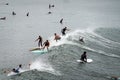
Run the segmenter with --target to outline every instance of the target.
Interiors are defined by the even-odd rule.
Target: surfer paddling
[[[18,70],[22,69],[22,64],[21,64],[17,67],[19,68],[14,68],[11,70],[5,70],[4,73],[11,73],[9,72],[19,73],[20,71]]]
[[[17,69],[13,68],[12,71],[16,73],[19,73],[19,71],[22,67],[22,64],[20,64]]]
[[[6,17],[2,17],[1,19],[0,17],[0,20],[6,20]]]

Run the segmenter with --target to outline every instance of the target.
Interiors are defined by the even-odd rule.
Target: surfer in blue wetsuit
[[[86,51],[84,51],[84,52],[81,56],[80,60],[84,61],[82,62],[87,62],[87,58]]]
[[[13,68],[12,71],[16,73],[19,73],[19,71],[22,67],[22,65],[20,64],[17,69]]]
[[[41,46],[42,48],[42,37],[40,36],[34,41],[38,41],[38,47],[40,47]]]
[[[55,33],[54,34],[55,38],[53,39],[56,40],[56,43],[58,39],[59,40],[62,38],[60,36]]]
[[[46,40],[43,45],[44,45],[43,50],[46,46],[47,48],[48,51],[48,47],[50,46],[50,44],[48,40]]]
[[[15,69],[14,67],[12,70],[5,70],[4,73],[8,73],[7,74],[11,72],[11,71],[15,73],[19,73],[20,71],[21,68],[22,70],[22,66],[21,63],[18,67],[18,68]]]

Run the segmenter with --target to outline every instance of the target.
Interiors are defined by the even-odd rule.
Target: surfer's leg
[[[38,42],[38,47],[40,47],[40,42]]]

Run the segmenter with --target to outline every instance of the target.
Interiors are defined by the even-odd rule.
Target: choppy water
[[[120,39],[120,14],[119,5],[120,1],[116,0],[112,1],[112,0],[101,1],[95,0],[88,1],[77,0],[73,2],[72,0],[65,0],[50,2],[46,0],[45,1],[39,0],[41,1],[34,1],[30,0],[30,1],[25,0],[24,2],[18,0],[14,1],[1,1],[2,3],[7,2],[11,3],[8,6],[4,5],[0,5],[0,16],[6,16],[8,20],[0,21],[0,55],[1,53],[0,60],[0,80],[110,80],[109,77],[112,76],[120,76]],[[49,39],[51,43],[50,49],[52,49],[48,53],[40,55],[31,53],[29,50],[30,49],[37,46],[37,42],[34,42],[40,33],[44,39]],[[18,66],[18,64],[23,64],[23,68],[28,69],[28,64],[31,63],[30,70],[25,72],[20,75],[12,76],[8,77],[7,74],[3,73],[6,70],[11,69]],[[54,32],[60,34],[60,30],[65,26],[68,26],[71,30],[67,32],[66,36],[62,37],[62,39],[56,43],[53,39]],[[92,63],[84,64],[80,64],[75,61],[80,58],[80,55],[85,51],[87,51],[88,58],[94,59]],[[52,9],[53,14],[49,15],[46,13],[49,11],[47,7],[49,3],[54,3],[56,8]],[[85,39],[85,44],[78,41],[80,36],[83,36]],[[64,24],[62,25],[59,24],[59,20],[64,16]],[[14,9],[18,15],[12,17],[11,13]],[[27,17],[26,18],[25,14],[29,11],[31,16]]]

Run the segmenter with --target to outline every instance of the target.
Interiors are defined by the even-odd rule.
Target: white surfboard
[[[87,63],[90,63],[94,61],[91,59],[87,59]],[[79,60],[77,60],[77,62],[81,62],[81,63],[85,61]]]
[[[26,71],[29,71],[27,70],[20,69],[19,72],[20,73],[16,73],[12,71],[11,72],[6,75],[8,76],[12,76],[20,74]]]

